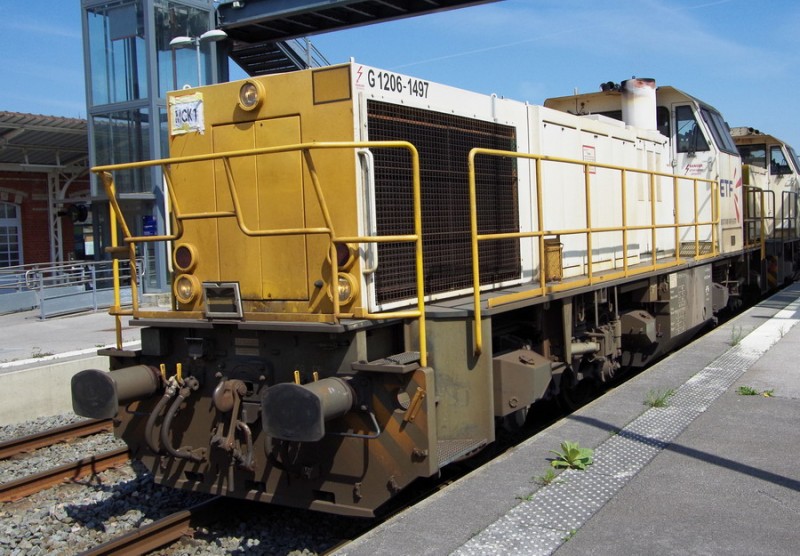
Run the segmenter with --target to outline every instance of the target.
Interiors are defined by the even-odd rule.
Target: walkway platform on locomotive
[[[338,552],[352,556],[379,554],[554,554],[565,556],[589,554],[797,554],[797,517],[800,512],[800,479],[796,448],[800,443],[800,325],[800,283],[795,283],[559,422],[504,455],[387,522]],[[585,471],[567,470],[546,486],[536,480],[548,471],[554,451],[566,440],[594,449],[594,461]],[[650,394],[674,390],[665,407],[649,407],[644,403]],[[758,395],[741,395],[743,387]]]

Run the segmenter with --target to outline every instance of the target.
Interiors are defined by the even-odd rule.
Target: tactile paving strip
[[[699,415],[703,412],[800,319],[800,300],[795,300],[680,387],[665,408],[651,408],[595,449],[594,462],[586,471],[567,470],[559,475],[557,480],[533,494],[453,553],[459,556],[521,554],[550,555],[624,486],[631,478],[672,441]]]

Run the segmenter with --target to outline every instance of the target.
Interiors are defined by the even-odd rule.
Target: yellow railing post
[[[694,201],[694,221],[695,251],[695,256],[699,256],[700,252],[699,243],[699,210],[698,187],[698,180],[694,178],[693,183]]]
[[[114,301],[113,313],[115,320],[115,330],[116,348],[121,350],[123,346],[121,326],[121,317],[120,313],[121,305],[121,301],[119,277],[119,259],[113,256],[112,262],[113,297]],[[118,247],[118,240],[117,219],[114,205],[109,203],[109,219],[111,242],[112,250]],[[113,179],[110,175],[106,174],[100,177],[105,184],[107,175],[108,184],[106,186],[112,193],[115,191],[114,186]]]
[[[623,168],[620,174],[621,183],[622,225],[622,244],[623,266],[623,271],[627,276],[628,268],[628,259],[627,255],[628,239],[627,207],[627,170]]]
[[[535,163],[536,181],[537,217],[537,229],[540,234],[538,238],[539,253],[540,281],[541,290],[544,290],[546,286],[546,277],[544,269],[545,260],[544,231],[543,193],[542,189],[542,158],[533,159]]]
[[[681,261],[680,244],[680,211],[678,178],[673,176],[673,196],[674,218],[675,229],[674,230],[675,254],[676,263]]]
[[[480,284],[479,252],[478,243],[477,213],[476,190],[475,161],[475,157],[478,153],[477,149],[472,149],[468,155],[468,176],[471,238],[472,265],[473,281],[474,323],[474,352],[476,356],[482,354],[482,334],[481,317]]]
[[[651,232],[652,268],[655,270],[657,266],[657,216],[656,209],[657,205],[656,200],[655,175],[650,172],[649,177],[650,203],[651,207]]]
[[[593,271],[592,232],[591,203],[591,185],[589,164],[584,163],[585,212],[586,235],[587,247],[587,272],[590,285],[593,281]]]
[[[761,211],[760,224],[760,252],[761,260],[764,260],[766,257],[766,215],[765,194],[764,190],[761,190],[760,193]]]

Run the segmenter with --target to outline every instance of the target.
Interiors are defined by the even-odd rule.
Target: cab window
[[[742,163],[760,167],[766,169],[767,165],[767,160],[766,156],[767,150],[765,144],[758,144],[754,145],[740,145],[738,149],[742,159]]]
[[[677,152],[682,153],[689,153],[705,151],[709,150],[708,144],[690,106],[678,106],[676,109],[676,124],[677,146]]]
[[[770,173],[774,175],[780,175],[791,174],[792,171],[786,158],[780,146],[772,146],[770,149]]]

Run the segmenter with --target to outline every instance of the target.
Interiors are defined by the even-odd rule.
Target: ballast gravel
[[[207,495],[186,492],[155,485],[151,475],[140,465],[134,462],[121,467],[42,491],[17,502],[0,503],[0,556],[74,555],[89,549],[113,538],[207,499]],[[300,510],[243,502],[240,509],[196,530],[195,534],[153,554],[194,556],[206,555],[247,554],[313,555],[331,548],[343,538],[356,536],[369,525],[363,520],[327,515]],[[123,445],[108,432],[49,447],[14,459],[0,461],[0,484]],[[0,427],[0,442],[72,423],[79,419],[71,415],[59,415],[10,426]]]

